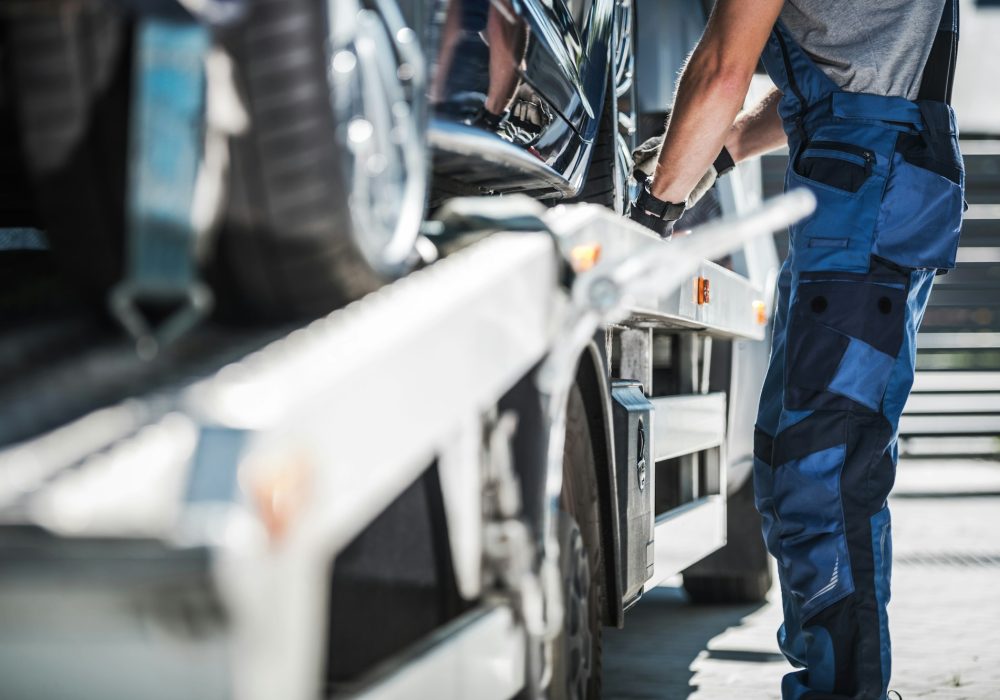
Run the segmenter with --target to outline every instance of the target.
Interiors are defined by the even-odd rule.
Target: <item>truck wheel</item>
[[[100,3],[21,3],[0,9],[0,43],[4,48],[4,93],[9,91],[10,103],[16,108],[17,138],[28,172],[40,226],[44,228],[62,272],[88,294],[98,296],[120,279],[124,255],[127,113],[130,84],[130,24],[113,8]]]
[[[727,515],[727,545],[683,572],[683,587],[693,602],[700,604],[754,603],[764,601],[772,585],[771,567],[761,531],[761,518],[754,506],[752,479],[747,479],[746,483],[729,497]]]
[[[570,202],[596,203],[607,207],[620,214],[626,213],[629,196],[628,183],[632,167],[632,151],[636,145],[633,125],[635,121],[634,46],[634,13],[632,0],[616,0],[615,7],[609,76],[597,134],[586,179],[579,193]]]
[[[591,153],[591,159],[583,186],[575,197],[565,200],[566,203],[585,203],[598,204],[609,208],[619,213],[624,213],[625,179],[627,172],[623,175],[621,166],[616,157],[617,136],[615,132],[616,111],[612,92],[604,96],[604,105],[598,131]]]
[[[601,697],[601,681],[602,627],[600,607],[603,595],[604,568],[602,551],[600,547],[600,518],[595,463],[583,398],[578,388],[574,387],[569,398],[563,472],[562,509],[559,522],[560,565],[562,575],[565,611],[564,630],[554,643],[553,673],[550,696],[555,700],[593,700]]]
[[[252,122],[248,132],[232,140],[232,190],[228,213],[219,237],[217,278],[231,287],[227,306],[251,311],[256,316],[288,317],[322,314],[369,292],[405,272],[424,212],[427,160],[424,145],[424,111],[414,88],[420,68],[402,55],[398,42],[414,34],[405,29],[393,30],[399,16],[387,17],[383,9],[395,10],[391,3],[368,4],[362,0],[328,4],[318,0],[253,0],[246,20],[225,40],[237,67],[237,80]]]

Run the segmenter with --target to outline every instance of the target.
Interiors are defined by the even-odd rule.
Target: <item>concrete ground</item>
[[[893,598],[889,608],[894,654],[893,686],[908,700],[927,698],[955,700],[1000,700],[1000,462],[922,460],[901,463],[895,492],[891,500],[894,540]],[[625,630],[605,630],[604,697],[613,699],[716,700],[739,698],[758,700],[778,699],[780,677],[791,669],[777,649],[774,633],[780,621],[780,595],[773,589],[766,604],[696,607],[689,604],[680,588],[667,586],[652,591],[627,614]]]

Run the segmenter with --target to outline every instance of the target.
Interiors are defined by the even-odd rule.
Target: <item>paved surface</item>
[[[927,698],[946,700],[1000,700],[1000,463],[965,461],[915,461],[902,463],[892,501],[895,560],[890,620],[894,649],[893,686],[908,700]],[[715,700],[742,698],[753,700],[779,699],[779,679],[790,668],[778,651],[773,635],[780,621],[780,598],[774,589],[765,605],[693,607],[679,588],[667,586],[652,591],[626,617],[626,630],[605,630],[605,697],[614,699]]]

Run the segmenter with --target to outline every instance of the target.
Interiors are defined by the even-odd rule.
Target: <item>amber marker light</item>
[[[762,326],[767,324],[768,320],[768,316],[765,303],[761,300],[753,300],[752,306],[757,324]]]
[[[696,279],[696,301],[698,305],[705,305],[709,304],[711,300],[710,289],[710,282],[707,278],[698,276]]]
[[[246,479],[261,520],[272,542],[278,542],[285,536],[295,518],[302,510],[307,500],[312,471],[310,461],[301,452],[280,458],[254,461],[246,465]]]
[[[601,247],[599,243],[590,243],[574,246],[570,252],[570,262],[573,270],[577,273],[585,272],[591,269],[596,265],[600,258],[601,252]]]

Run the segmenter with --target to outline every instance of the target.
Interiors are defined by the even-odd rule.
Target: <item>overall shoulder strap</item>
[[[917,99],[944,102],[950,104],[951,100],[959,37],[959,2],[955,0],[946,0],[932,47],[925,66]]]

